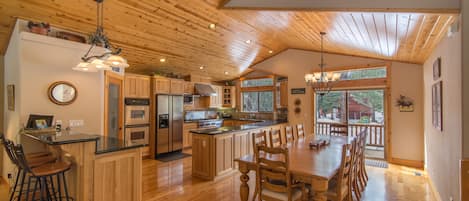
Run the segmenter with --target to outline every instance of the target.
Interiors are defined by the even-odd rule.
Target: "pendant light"
[[[129,67],[127,60],[118,55],[121,53],[121,48],[118,48],[112,45],[104,33],[103,22],[103,0],[95,0],[97,3],[97,28],[95,33],[91,34],[90,38],[91,42],[91,46],[84,56],[80,59],[83,60],[76,66],[71,69],[84,72],[96,72],[99,70],[111,70],[111,67],[125,68]],[[92,49],[97,46],[105,47],[107,50],[104,54],[96,55],[91,54]]]
[[[320,68],[320,72],[305,75],[305,81],[307,85],[312,87],[315,92],[322,96],[330,92],[331,89],[334,82],[338,81],[340,78],[340,73],[326,72],[324,72],[324,68],[326,65],[324,62],[324,51],[323,44],[324,36],[327,34],[324,32],[320,32],[321,38],[321,63],[319,64]]]

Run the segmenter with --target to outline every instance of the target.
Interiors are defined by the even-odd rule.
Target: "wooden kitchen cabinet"
[[[216,92],[216,96],[211,96],[210,99],[210,103],[209,107],[213,108],[217,108],[222,107],[223,89],[223,87],[222,86],[212,85],[212,87],[215,91]]]
[[[229,134],[225,134],[227,135],[218,135],[214,137],[215,143],[215,147],[214,149],[216,154],[215,157],[216,164],[215,165],[215,176],[219,176],[224,174],[227,172],[231,171],[233,168],[234,161],[233,154],[233,135]]]
[[[151,81],[149,76],[139,75],[126,73],[125,75],[124,86],[124,96],[127,98],[150,98],[150,83]]]
[[[169,79],[168,78],[160,77],[154,77],[154,94],[169,94],[170,92],[170,88],[171,84]]]
[[[184,82],[184,94],[194,94],[195,90],[195,88],[194,83],[190,82]]]
[[[193,135],[192,139],[193,143],[192,150],[192,175],[200,178],[207,179],[213,179],[212,171],[212,167],[210,161],[212,156],[210,155],[214,152],[213,151],[211,152],[210,144],[211,136],[207,135]]]
[[[276,93],[277,99],[277,108],[287,108],[288,106],[288,81],[286,80],[284,80],[277,83],[277,95]]]
[[[182,80],[175,79],[171,79],[170,82],[170,94],[177,95],[183,95],[184,93],[184,81]]]
[[[245,155],[252,154],[253,154],[253,147],[251,142],[252,140],[251,133],[247,131],[245,131],[243,132],[237,133],[233,135],[234,144],[233,142],[234,150],[234,159],[237,159]]]
[[[233,108],[236,107],[236,87],[234,86],[225,86],[221,89],[223,89],[222,94],[222,106],[225,107]]]
[[[183,126],[183,148],[187,148],[192,147],[192,133],[190,133],[190,130],[198,128],[197,127],[197,123],[193,122],[195,123],[184,123]]]

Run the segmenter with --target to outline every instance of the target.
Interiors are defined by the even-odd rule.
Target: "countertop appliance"
[[[150,111],[149,110],[150,100],[146,99],[126,98],[125,101],[125,120],[124,141],[126,145],[144,144],[145,145],[149,144],[149,115]]]
[[[156,137],[156,146],[155,153],[156,157],[167,153],[181,151],[183,147],[183,120],[184,122],[183,113],[183,96],[177,95],[156,95]]]

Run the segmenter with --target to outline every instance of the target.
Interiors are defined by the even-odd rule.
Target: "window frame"
[[[270,76],[265,76],[246,78],[240,78],[239,81],[240,81],[239,85],[240,91],[239,93],[241,105],[240,105],[242,114],[243,113],[272,113],[275,111],[276,107],[276,102],[275,97],[276,99],[275,88],[276,83],[275,76],[273,75],[268,75]],[[243,93],[245,92],[256,92],[258,93],[257,104],[258,106],[257,111],[253,112],[254,111],[245,111],[244,108],[244,98]],[[270,111],[259,111],[259,102],[260,104],[259,92],[264,92],[267,91],[272,92],[272,110]],[[273,80],[272,85],[270,86],[261,86],[243,87],[241,83],[245,80],[268,79],[266,78],[269,78]]]

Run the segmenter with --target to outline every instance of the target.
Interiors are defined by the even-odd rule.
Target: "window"
[[[243,106],[242,111],[245,112],[272,112],[273,110],[273,91],[256,91],[254,92],[242,92],[242,100]]]
[[[273,86],[273,78],[263,78],[261,79],[257,79],[243,80],[241,84],[241,87],[254,87],[269,86]]]
[[[356,80],[365,79],[382,78],[386,78],[387,74],[386,67],[381,67],[381,68],[361,69],[350,70],[344,71],[340,71],[340,80]]]

